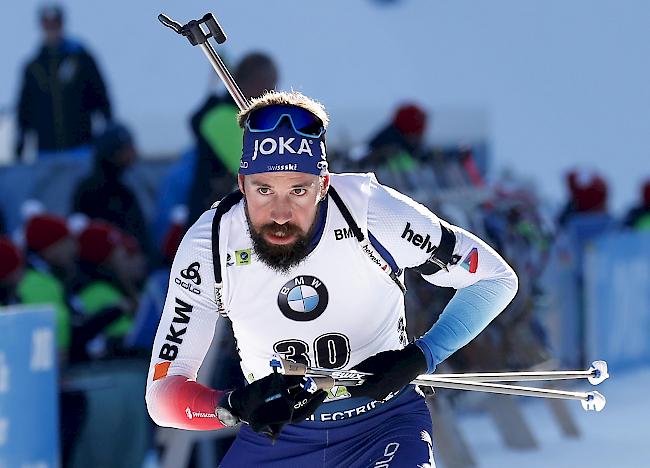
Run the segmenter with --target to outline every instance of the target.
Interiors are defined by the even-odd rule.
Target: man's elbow
[[[519,286],[519,280],[517,275],[513,268],[508,265],[507,264],[506,273],[504,276],[504,282],[507,288],[509,298],[508,303],[516,296]]]
[[[170,427],[161,417],[156,411],[151,409],[151,408],[147,403],[147,408],[149,416],[151,419],[157,426],[162,427]]]
[[[163,409],[165,402],[161,400],[161,396],[148,386],[145,396],[145,400],[147,411],[150,417],[155,424],[162,427],[172,427],[169,418],[165,417]]]

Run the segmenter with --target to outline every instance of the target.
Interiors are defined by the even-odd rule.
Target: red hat
[[[172,262],[185,232],[185,228],[184,225],[178,224],[172,224],[166,234],[163,240],[161,249],[164,257],[168,262]]]
[[[71,235],[64,218],[49,214],[40,214],[34,216],[28,220],[25,230],[25,238],[27,248],[35,252],[39,252],[51,246],[57,242]]]
[[[393,124],[401,134],[421,136],[424,132],[426,125],[427,115],[420,107],[414,104],[406,104],[408,105],[403,105],[398,108],[393,119]]]
[[[645,207],[650,207],[650,179],[643,184],[642,191],[643,199],[643,203]]]
[[[79,234],[79,256],[81,260],[97,265],[103,263],[111,254],[117,246],[123,244],[123,238],[119,229],[108,223],[100,221],[93,221]]]
[[[21,253],[15,245],[8,239],[4,237],[0,237],[0,281],[5,279],[22,265],[23,261]]]
[[[608,192],[607,182],[600,176],[594,173],[586,172],[571,171],[567,176],[567,182],[573,203],[577,211],[582,212],[587,212],[604,210],[607,204]]]

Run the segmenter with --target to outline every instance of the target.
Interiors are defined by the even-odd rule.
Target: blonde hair
[[[246,120],[251,113],[260,108],[271,105],[291,105],[303,108],[314,114],[321,120],[326,129],[329,122],[329,118],[323,105],[319,102],[306,96],[300,92],[294,91],[289,92],[283,91],[268,91],[259,97],[251,99],[250,104],[247,108],[241,111],[238,116],[239,127],[244,128]]]

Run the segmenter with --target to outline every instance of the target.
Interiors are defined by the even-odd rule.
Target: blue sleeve
[[[429,373],[433,372],[437,365],[474,338],[504,309],[513,298],[517,289],[516,282],[507,277],[480,281],[457,291],[431,329],[416,341],[416,345],[422,350],[426,357]]]

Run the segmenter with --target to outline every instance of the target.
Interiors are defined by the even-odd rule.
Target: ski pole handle
[[[210,13],[205,14],[200,20],[191,20],[187,24],[182,25],[162,13],[158,15],[159,21],[165,26],[186,37],[193,46],[199,46],[206,56],[213,68],[224,84],[240,110],[248,109],[249,103],[222,60],[208,40],[212,36],[219,45],[226,41],[226,35],[214,16]],[[207,33],[201,28],[202,24],[208,29]]]
[[[159,21],[164,25],[174,30],[175,32],[188,38],[188,39],[193,46],[206,43],[210,37],[213,37],[218,44],[224,43],[227,39],[223,30],[212,13],[208,13],[198,20],[190,20],[187,24],[182,25],[161,12],[158,16]],[[201,27],[203,24],[208,30],[207,34]]]
[[[279,373],[284,375],[303,376],[307,375],[307,366],[301,363],[297,363],[283,358],[278,355],[274,355],[270,362],[270,366]]]
[[[164,14],[160,13],[158,16],[159,21],[165,26],[170,28],[174,30],[177,34],[182,34],[182,25],[179,23],[170,18]]]
[[[276,354],[270,361],[270,366],[276,371],[285,375],[304,376],[310,378],[328,378],[327,382],[331,383],[330,388],[335,385],[346,386],[354,386],[361,385],[366,377],[372,374],[364,372],[329,369],[317,368],[310,367],[304,364],[287,360]]]

